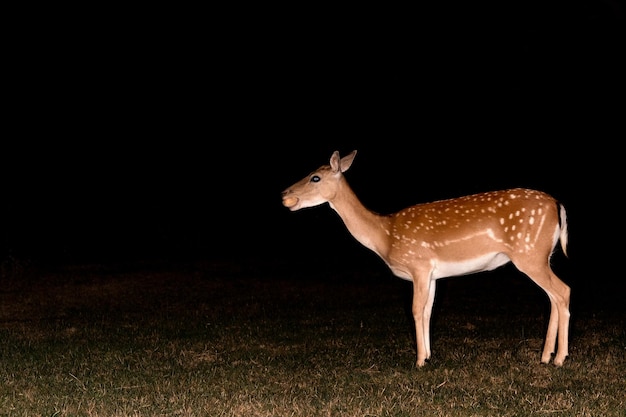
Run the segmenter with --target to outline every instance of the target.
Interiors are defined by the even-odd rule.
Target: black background
[[[522,186],[548,191],[569,209],[571,262],[581,281],[615,279],[614,241],[621,236],[621,156],[623,91],[623,4],[606,0],[562,3],[456,3],[348,8],[311,6],[132,9],[85,10],[69,15],[58,9],[32,11],[22,17],[24,25],[13,34],[6,84],[8,106],[2,151],[3,183],[2,258],[47,263],[115,262],[151,259],[174,260],[262,259],[299,264],[353,256],[357,259],[374,257],[354,242],[328,206],[291,213],[281,205],[281,191],[327,161],[335,149],[345,154],[357,148],[358,155],[346,177],[366,206],[378,212],[391,212],[411,204],[487,190]]]

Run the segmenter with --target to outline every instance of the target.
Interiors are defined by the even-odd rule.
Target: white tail
[[[488,192],[451,199],[415,205],[389,215],[380,215],[365,208],[350,187],[343,174],[349,169],[356,155],[354,151],[341,159],[338,152],[332,154],[329,165],[324,165],[284,191],[282,195],[283,205],[293,211],[326,203],[338,213],[349,231],[358,241],[381,257],[396,276],[413,282],[413,297],[412,310],[415,322],[417,349],[417,366],[423,366],[431,354],[429,329],[437,279],[491,270],[511,262],[547,293],[551,304],[551,312],[541,362],[547,364],[559,343],[553,364],[561,366],[568,355],[568,341],[570,288],[554,274],[550,266],[550,258],[559,240],[565,256],[568,238],[565,208],[548,194],[534,190],[521,188]]]

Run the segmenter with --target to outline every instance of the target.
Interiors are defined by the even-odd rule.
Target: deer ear
[[[330,165],[332,169],[333,172],[338,172],[339,170],[340,160],[340,156],[338,151],[334,151],[330,159]]]
[[[341,159],[340,164],[341,172],[344,172],[348,170],[352,164],[357,152],[357,150],[353,150],[352,152]]]
[[[338,171],[344,172],[348,170],[352,163],[356,155],[357,151],[353,150],[351,153],[342,158],[340,158],[338,150],[333,153],[330,159],[330,165],[333,172],[340,172]]]

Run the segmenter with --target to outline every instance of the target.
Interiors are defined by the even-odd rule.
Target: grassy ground
[[[543,293],[523,278],[486,275],[442,281],[438,290],[432,326],[433,358],[424,368],[416,369],[412,322],[409,311],[411,285],[378,270],[329,273],[289,271],[289,267],[216,263],[165,268],[141,267],[88,267],[23,273],[17,278],[4,276],[0,294],[0,415],[5,416],[374,416],[625,416],[626,336],[624,310],[587,308],[578,312],[573,304],[570,357],[562,369],[539,364],[549,305]]]

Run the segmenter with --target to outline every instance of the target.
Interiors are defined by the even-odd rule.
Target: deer
[[[570,287],[555,274],[551,266],[551,259],[560,240],[562,253],[567,257],[568,230],[565,206],[546,192],[525,188],[514,188],[480,193],[413,205],[391,214],[380,214],[365,207],[350,186],[344,174],[353,164],[357,151],[355,150],[342,158],[337,150],[333,152],[328,165],[323,165],[282,192],[282,205],[292,211],[328,204],[338,215],[351,235],[361,244],[379,256],[395,276],[412,282],[412,297],[411,310],[414,321],[417,357],[416,368],[423,367],[431,358],[430,322],[438,279],[489,271],[510,263],[533,281],[546,293],[550,303],[550,314],[540,363],[549,364],[553,357],[553,365],[560,367],[568,356],[568,344]]]

